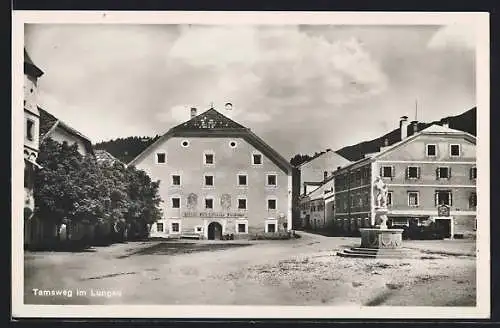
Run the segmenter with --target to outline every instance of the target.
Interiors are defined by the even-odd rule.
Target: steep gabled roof
[[[330,150],[327,150],[327,151],[319,153],[318,155],[313,157],[297,166],[299,168],[301,168],[313,162],[326,155],[335,156],[337,160],[336,162],[338,162],[336,166],[343,166],[349,164],[351,161],[344,157],[340,154],[338,152]]]
[[[49,137],[51,132],[58,127],[73,135],[74,135],[82,140],[84,144],[86,149],[90,154],[95,154],[90,139],[79,132],[64,122],[56,118],[56,117],[40,107],[38,107],[40,115],[39,138],[41,143],[45,138]]]
[[[131,161],[128,165],[135,165],[141,159],[148,154],[164,141],[172,137],[182,136],[187,137],[239,137],[243,139],[260,151],[286,173],[291,174],[293,169],[290,163],[264,141],[255,134],[249,129],[230,119],[211,107],[210,109],[194,117],[189,120],[174,127],[169,130],[161,137]]]
[[[384,147],[386,139],[389,145],[391,145],[401,141],[401,130],[399,127],[378,138],[367,141],[361,142],[357,144],[341,148],[336,152],[344,157],[352,161],[357,161],[363,158],[366,154],[379,152],[381,147]],[[459,115],[446,117],[430,123],[418,122],[418,132],[435,124],[440,125],[448,121],[449,126],[468,133],[472,135],[477,135],[476,126],[477,108],[474,107]],[[409,137],[412,135],[412,129],[410,124],[407,131]]]
[[[110,164],[117,162],[123,164],[121,161],[105,150],[101,149],[97,149],[93,152],[95,152],[96,161],[99,163],[112,163]]]
[[[459,130],[453,129],[434,124],[404,139],[389,146],[381,148],[381,151],[371,154],[339,170],[334,172],[334,175],[337,175],[337,172],[342,171],[364,161],[370,161],[374,160],[387,153],[413,140],[422,135],[428,134],[429,135],[462,135],[468,140],[476,144],[476,137],[470,133]]]
[[[27,52],[25,48],[24,51],[24,73],[28,75],[33,77],[38,78],[42,75],[43,75],[43,71],[34,64]]]
[[[246,129],[245,127],[234,121],[225,116],[214,109],[212,108],[196,116],[185,122],[174,127],[173,130],[178,131],[192,131],[220,129]]]

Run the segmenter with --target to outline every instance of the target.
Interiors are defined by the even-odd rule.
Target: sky
[[[405,115],[413,120],[417,108],[417,120],[426,122],[462,113],[476,105],[475,66],[475,39],[473,30],[463,25],[423,26],[289,25],[278,26],[252,25],[154,25],[30,24],[25,26],[25,47],[34,63],[45,72],[39,81],[39,105],[88,137],[95,143],[120,137],[161,135],[174,126],[189,119],[189,109],[195,106],[200,114],[211,106],[252,130],[288,159],[298,153],[309,154],[329,148],[334,150],[383,135],[398,126],[400,117]],[[234,105],[230,113],[223,108],[228,101]]]

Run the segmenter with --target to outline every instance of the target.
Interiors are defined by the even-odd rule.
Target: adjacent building
[[[440,226],[444,232],[444,237],[458,237],[475,234],[477,197],[476,190],[476,138],[471,134],[450,128],[446,125],[433,125],[421,131],[417,131],[418,122],[407,123],[407,118],[403,117],[400,123],[401,141],[381,148],[379,152],[368,154],[362,159],[334,172],[335,188],[335,228],[346,234],[356,234],[360,227],[375,226],[373,182],[380,175],[389,188],[388,213],[389,223],[393,226],[411,227],[426,224],[431,221]],[[444,205],[449,208],[449,215],[444,216],[438,215],[438,208]]]
[[[329,230],[333,227],[334,219],[334,180],[332,175],[318,187],[307,195],[301,196],[300,201],[301,219],[302,217],[301,229],[317,231],[325,231]]]
[[[34,219],[34,190],[35,172],[40,166],[36,161],[38,156],[39,148],[39,137],[40,115],[38,108],[37,90],[38,80],[44,73],[34,64],[24,49],[24,191],[25,195],[24,200],[24,244],[31,244],[36,238],[36,223]]]
[[[294,229],[299,229],[304,228],[304,225],[307,219],[304,213],[304,210],[300,208],[304,204],[306,196],[320,187],[333,176],[333,171],[339,168],[350,164],[351,162],[334,151],[328,149],[324,152],[320,153],[312,159],[297,166],[293,175],[294,201]]]
[[[154,180],[160,180],[160,196],[163,201],[163,219],[155,223],[151,229],[151,236],[156,237],[196,235],[209,239],[219,239],[226,235],[233,235],[237,238],[244,238],[251,234],[272,234],[290,230],[292,213],[292,168],[288,161],[256,135],[249,129],[230,119],[213,108],[200,114],[192,107],[190,120],[172,128],[149,147],[128,164],[143,170]]]

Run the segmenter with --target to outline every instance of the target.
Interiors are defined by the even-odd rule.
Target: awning
[[[36,161],[29,158],[26,158],[24,159],[38,168],[40,169],[43,168],[42,166],[37,163],[36,162]]]

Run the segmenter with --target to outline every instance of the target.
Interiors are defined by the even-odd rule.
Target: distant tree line
[[[59,143],[49,138],[41,142],[38,160],[42,168],[36,171],[35,180],[35,215],[42,221],[50,222],[57,228],[57,240],[61,240],[59,234],[62,226],[67,227],[67,240],[85,241],[91,243],[110,243],[127,239],[148,237],[150,225],[161,217],[161,211],[159,207],[161,200],[158,193],[159,182],[152,181],[146,173],[133,167],[126,167],[119,162],[98,164],[94,156],[90,155],[84,156],[79,153],[76,144]],[[87,230],[93,232],[83,236],[72,230],[75,226],[92,228]]]
[[[316,152],[312,155],[304,154],[297,154],[293,157],[291,158],[290,163],[292,166],[296,167],[304,163],[308,162],[317,157],[324,154],[329,151],[331,151],[331,149],[329,148],[324,151],[318,152]]]
[[[124,163],[128,163],[142,152],[159,138],[160,136],[157,135],[153,137],[137,136],[122,138],[112,139],[108,141],[104,141],[96,144],[94,149],[102,149],[107,151],[115,157]]]

